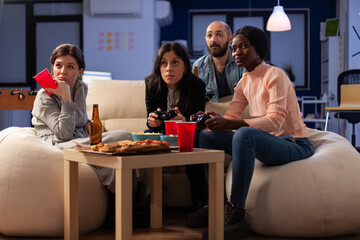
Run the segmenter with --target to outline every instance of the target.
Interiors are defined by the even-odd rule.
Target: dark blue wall
[[[320,82],[321,76],[321,62],[320,58],[321,54],[321,45],[319,37],[320,23],[327,19],[336,17],[336,0],[284,0],[279,3],[285,8],[306,8],[310,9],[310,90],[297,91],[297,96],[309,95],[316,96],[320,96],[321,86]],[[189,42],[189,10],[210,9],[248,9],[265,8],[270,9],[277,5],[277,0],[168,0],[172,4],[174,20],[172,24],[161,29],[161,40],[166,40],[187,39]]]

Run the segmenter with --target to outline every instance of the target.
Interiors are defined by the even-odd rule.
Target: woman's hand
[[[174,110],[176,113],[178,115],[170,120],[182,120],[184,123],[186,120],[186,119],[181,113],[178,107],[175,107]]]
[[[221,115],[212,111],[206,113],[208,113],[208,114],[213,116],[213,117],[205,121],[206,127],[210,130],[214,132],[222,132],[229,129],[228,124],[228,122],[229,120],[225,118]]]
[[[148,117],[148,125],[151,127],[159,127],[161,125],[162,121],[163,120],[157,119],[158,115],[152,112],[151,112]],[[161,111],[161,109],[159,108],[157,108],[157,111]]]
[[[91,123],[89,120],[83,127],[84,130],[88,137],[89,136],[90,136]]]
[[[219,114],[212,111],[206,113],[213,116],[213,117],[205,121],[205,123],[208,129],[215,132],[222,132],[228,130],[238,129],[242,127],[249,126],[244,120],[238,119],[227,119],[222,116]]]
[[[71,90],[69,85],[64,81],[56,80],[58,79],[54,78],[58,86],[56,89],[48,88],[46,88],[46,90],[55,94],[59,96],[64,100],[70,101],[71,99]]]
[[[198,130],[202,130],[206,128],[206,123],[205,125],[206,120],[204,123],[205,124],[200,123],[196,121],[196,129]],[[206,114],[202,111],[199,111],[195,114],[197,115],[201,115]],[[190,121],[194,121],[196,120],[193,120],[192,115],[190,118]]]

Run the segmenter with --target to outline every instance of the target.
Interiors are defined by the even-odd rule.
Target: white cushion
[[[360,155],[346,139],[335,133],[308,129],[309,137],[315,147],[315,154],[307,159],[279,166],[269,167],[256,160],[255,168],[246,203],[246,219],[253,231],[261,234],[273,236],[300,237],[314,238],[319,237],[329,237],[360,232]],[[226,179],[226,186],[228,199],[231,191],[232,168],[230,166]]]
[[[0,232],[6,235],[13,236],[63,236],[64,230],[64,168],[63,151],[43,141],[37,137],[34,129],[30,128],[25,128],[11,127],[0,132]],[[85,164],[80,164],[79,169],[79,228],[82,233],[91,231],[101,226],[105,218],[107,206],[107,191],[103,188],[95,171],[89,166]]]
[[[105,131],[117,130],[119,129],[126,130],[130,132],[139,132],[147,129],[146,122],[147,115],[145,101],[145,80],[100,80],[92,79],[87,82],[89,88],[86,101],[87,103],[87,111],[89,119],[92,119],[92,110],[93,104],[98,104],[100,117]]]

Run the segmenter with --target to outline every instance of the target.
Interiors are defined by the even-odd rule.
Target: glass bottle
[[[198,68],[199,67],[195,66],[193,72],[194,75],[198,77]]]
[[[93,104],[93,116],[91,122],[90,139],[90,143],[91,145],[95,145],[101,142],[102,140],[102,124],[100,119],[99,114],[98,104]]]

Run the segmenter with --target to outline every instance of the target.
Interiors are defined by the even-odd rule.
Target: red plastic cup
[[[56,89],[57,87],[57,85],[55,81],[50,74],[47,68],[46,68],[35,76],[34,77],[34,78],[49,95],[50,95],[54,94],[50,92],[46,90],[45,89],[45,88],[49,88]]]
[[[176,123],[177,127],[178,140],[179,150],[181,152],[192,152],[193,150],[195,134],[195,130],[196,122],[178,122]]]
[[[166,120],[164,121],[165,125],[165,131],[166,135],[177,135],[177,128],[176,123],[179,122],[183,122],[180,120]]]

